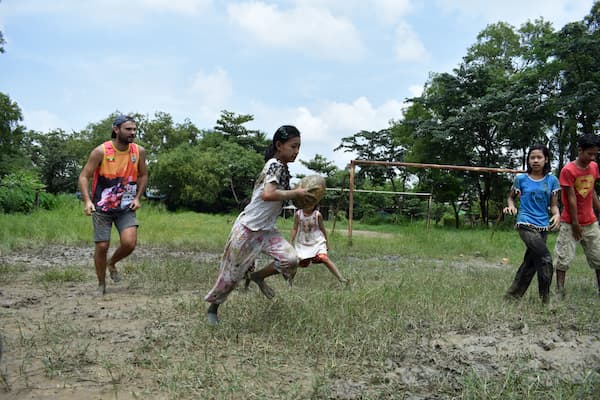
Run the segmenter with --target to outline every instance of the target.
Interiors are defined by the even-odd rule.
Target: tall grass
[[[83,204],[74,197],[62,196],[58,207],[53,210],[39,210],[29,214],[0,214],[0,249],[3,253],[21,248],[44,246],[48,243],[82,246],[92,244],[92,219],[83,213]],[[222,216],[187,212],[167,213],[161,206],[150,203],[143,206],[136,215],[139,223],[139,245],[185,248],[192,249],[197,248],[213,251],[222,249],[224,241],[236,216]],[[113,227],[113,241],[119,237]]]
[[[514,231],[505,229],[495,232],[492,239],[491,230],[477,229],[461,229],[434,227],[426,229],[422,222],[400,225],[368,225],[353,223],[354,232],[351,245],[348,239],[347,222],[337,222],[335,232],[331,233],[332,222],[327,221],[327,226],[334,249],[342,253],[362,256],[397,255],[416,257],[429,257],[442,259],[473,256],[495,259],[508,258],[513,262],[522,257],[524,248]],[[59,208],[49,211],[41,210],[28,214],[0,214],[0,251],[5,252],[25,247],[43,246],[49,243],[83,246],[92,244],[92,219],[84,215],[82,203],[75,198],[66,196],[61,199]],[[140,225],[138,237],[140,246],[160,246],[168,248],[201,249],[207,251],[221,251],[234,221],[237,215],[218,215],[202,214],[186,211],[170,213],[154,203],[145,204],[136,214]],[[365,230],[392,235],[391,239],[363,236],[355,231]],[[279,220],[278,227],[287,235],[292,225],[292,218]],[[548,244],[553,248],[556,235],[550,234]],[[113,241],[118,237],[114,230]]]

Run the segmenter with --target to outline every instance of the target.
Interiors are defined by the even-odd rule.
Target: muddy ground
[[[124,361],[128,354],[128,346],[144,336],[153,321],[139,319],[139,309],[148,304],[148,296],[128,290],[126,285],[117,286],[111,285],[105,298],[94,298],[90,293],[93,289],[92,249],[55,245],[37,249],[29,249],[15,253],[0,255],[0,265],[19,266],[19,276],[4,287],[0,286],[0,331],[4,336],[4,353],[0,363],[0,399],[125,399],[142,398],[144,376],[138,376],[135,381],[141,386],[114,393],[104,378],[87,373],[64,382],[62,377],[49,375],[48,367],[33,369],[31,365],[26,365],[28,358],[40,360],[50,356],[42,354],[22,354],[27,344],[19,343],[21,354],[14,352],[18,340],[26,340],[32,330],[43,330],[47,315],[64,315],[98,339],[94,351],[98,354],[105,352],[122,352]],[[548,372],[541,375],[549,387],[562,381],[581,383],[600,372],[600,334],[598,330],[582,334],[576,326],[555,325],[547,328],[532,328],[525,322],[516,322],[511,325],[495,327],[492,334],[450,331],[404,347],[402,351],[392,352],[382,365],[375,366],[360,379],[342,379],[335,382],[328,396],[333,399],[357,399],[376,398],[377,385],[394,385],[408,390],[409,395],[398,397],[414,399],[440,398],[430,389],[443,380],[445,385],[458,385],[466,370],[471,369],[480,376],[493,378],[511,372],[509,360],[519,354],[529,354],[528,369]],[[31,278],[37,271],[67,265],[85,267],[90,277],[88,281],[70,283],[40,291],[40,283],[34,284]],[[132,256],[132,262],[155,257],[181,258],[202,262],[217,262],[220,255],[212,253],[173,251],[155,248],[139,247]],[[197,298],[199,294],[190,290],[176,293],[177,298]],[[155,301],[169,304],[174,300],[166,296]]]

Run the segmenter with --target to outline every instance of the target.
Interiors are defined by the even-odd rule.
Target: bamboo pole
[[[520,173],[524,173],[527,171],[513,169],[495,168],[489,167],[467,166],[446,165],[440,164],[408,163],[410,162],[389,162],[381,161],[359,160],[352,160],[351,163],[358,165],[369,165],[392,166],[398,166],[420,168],[445,169],[450,170],[472,171],[479,172],[511,173],[513,174]]]
[[[348,233],[349,243],[350,247],[352,244],[352,231],[353,209],[354,176],[355,172],[355,165],[368,165],[391,166],[395,166],[419,168],[444,169],[449,170],[468,171],[492,173],[509,173],[514,174],[527,172],[522,170],[500,168],[471,166],[458,166],[454,165],[432,164],[421,163],[399,162],[373,161],[367,160],[351,160],[350,165],[349,203]]]
[[[362,193],[370,193],[393,194],[402,195],[417,196],[428,197],[432,195],[432,193],[420,192],[412,192],[390,191],[369,190],[359,189],[354,189],[355,193],[361,192]],[[326,191],[336,191],[349,192],[349,189],[339,188],[326,188]]]

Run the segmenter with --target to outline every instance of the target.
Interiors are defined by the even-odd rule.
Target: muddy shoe
[[[219,322],[218,315],[215,313],[208,312],[207,315],[208,324],[213,326],[218,324]]]
[[[521,296],[519,296],[516,294],[510,292],[506,292],[508,293],[505,293],[504,297],[503,297],[505,301],[511,302],[515,302],[520,300]]]
[[[563,288],[562,290],[557,290],[556,295],[556,299],[560,301],[565,299],[566,295],[566,294]]]
[[[117,283],[121,281],[121,277],[117,270],[113,270],[115,271],[110,271],[110,276],[111,278],[114,283]]]
[[[106,285],[104,284],[99,284],[97,288],[92,292],[92,296],[95,297],[103,297],[106,292]]]
[[[252,278],[252,281],[256,283],[263,294],[263,295],[269,299],[271,299],[275,297],[275,293],[273,289],[265,282],[264,283],[264,279],[254,278]]]
[[[548,305],[550,302],[550,298],[549,294],[545,294],[541,296],[540,297],[541,301],[543,305]]]

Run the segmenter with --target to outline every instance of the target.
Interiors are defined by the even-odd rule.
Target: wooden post
[[[341,203],[343,199],[345,185],[348,178],[348,174],[344,174],[343,182],[342,185],[339,196],[338,197],[338,201],[336,206],[334,210],[334,215],[332,227],[331,231],[331,235],[333,235],[335,231],[336,223],[337,219],[337,215],[340,209]],[[350,168],[348,166],[346,169]],[[330,209],[331,211],[331,207],[330,205]]]
[[[351,160],[350,165],[349,191],[349,206],[348,229],[348,235],[349,245],[352,246],[352,232],[353,210],[353,199],[354,185],[355,165],[354,160]]]
[[[427,231],[430,227],[430,214],[432,203],[432,198],[431,194],[428,198],[428,203],[427,216],[426,225]]]

